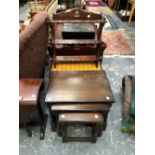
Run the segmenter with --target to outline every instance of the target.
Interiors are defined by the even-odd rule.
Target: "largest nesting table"
[[[103,130],[106,128],[108,112],[110,111],[111,104],[115,102],[113,94],[109,83],[106,75],[105,71],[52,71],[51,74],[51,80],[46,97],[45,101],[48,106],[49,106],[50,110],[51,122],[53,132],[54,131],[56,131],[57,127],[57,122],[59,113],[62,112],[99,112],[103,115],[104,119],[103,126]]]

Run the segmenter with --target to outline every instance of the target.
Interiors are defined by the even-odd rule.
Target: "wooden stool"
[[[58,124],[58,132],[59,136],[63,136],[62,137],[63,142],[72,141],[89,141],[95,143],[96,143],[97,137],[98,136],[100,136],[102,132],[103,120],[103,118],[101,114],[99,113],[61,113],[60,115],[59,113]],[[92,130],[92,136],[90,137],[71,137],[67,136],[67,125],[69,125],[70,124],[87,124],[87,125],[91,124]]]

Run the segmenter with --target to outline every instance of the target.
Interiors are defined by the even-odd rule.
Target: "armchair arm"
[[[43,114],[48,115],[49,113],[47,105],[45,103],[46,94],[48,90],[50,79],[51,75],[50,77],[51,73],[50,69],[51,71],[51,66],[52,64],[50,58],[50,56],[48,53],[47,57],[47,61],[45,67],[44,79],[43,80],[40,92],[40,93],[39,97],[40,95],[39,102],[41,106],[42,111],[43,109]]]

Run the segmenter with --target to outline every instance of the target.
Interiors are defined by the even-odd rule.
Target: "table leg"
[[[51,112],[51,107],[49,108],[50,110],[50,116],[51,128],[53,132],[57,130],[56,129],[55,117],[52,111]]]
[[[103,112],[104,120],[103,126],[103,130],[105,130],[107,125],[107,122],[108,114],[110,110],[107,110]]]

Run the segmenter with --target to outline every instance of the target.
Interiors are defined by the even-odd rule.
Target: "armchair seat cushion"
[[[33,17],[29,25],[20,33],[19,40],[19,95],[19,124],[23,124],[24,127],[27,131],[29,136],[32,136],[32,132],[29,127],[33,125],[39,125],[40,127],[40,139],[44,139],[45,132],[47,120],[47,115],[46,108],[44,103],[44,99],[46,94],[46,87],[48,86],[49,80],[48,78],[49,76],[50,65],[49,60],[49,56],[47,55],[48,51],[48,42],[49,18],[47,12],[41,11],[34,16]]]

